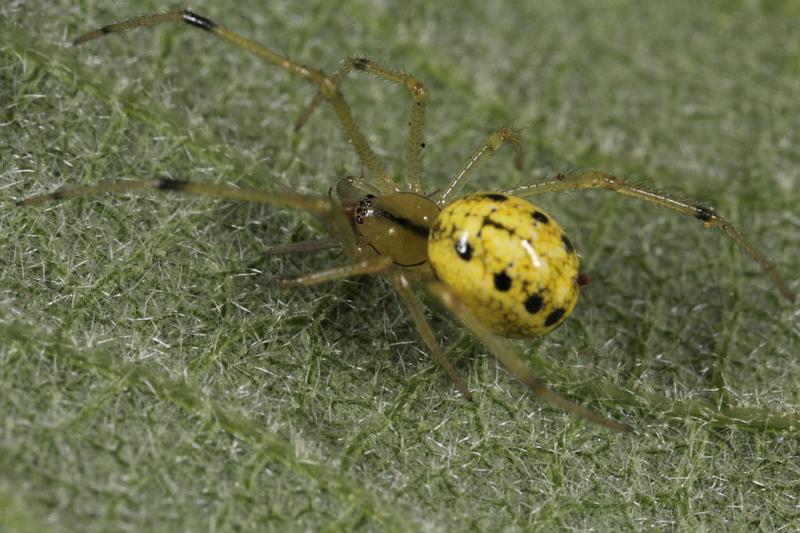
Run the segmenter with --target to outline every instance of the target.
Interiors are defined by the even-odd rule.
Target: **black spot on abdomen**
[[[571,242],[567,236],[563,234],[562,233],[561,238],[567,252],[571,254],[574,253],[574,248]]]
[[[558,322],[565,314],[566,310],[562,308],[557,308],[551,312],[547,317],[545,321],[545,326],[548,327],[552,326]]]
[[[535,211],[532,215],[533,219],[537,221],[545,224],[549,223],[549,218],[543,213],[539,211]]]
[[[540,295],[537,294],[529,296],[525,301],[524,304],[526,311],[532,314],[538,313],[541,309],[543,305],[543,299]]]
[[[508,198],[507,196],[497,193],[489,193],[482,196],[484,196],[484,197],[495,201],[502,202],[507,200]]]
[[[512,280],[505,271],[501,271],[501,272],[494,274],[494,285],[497,290],[502,292],[506,292],[510,289],[512,284]]]
[[[468,240],[465,236],[458,240],[455,245],[455,249],[458,255],[462,260],[466,261],[470,261],[473,255],[473,249]]]

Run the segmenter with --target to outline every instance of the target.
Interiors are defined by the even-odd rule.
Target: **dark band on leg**
[[[157,189],[167,191],[180,191],[184,190],[189,181],[184,180],[180,180],[169,178],[159,178],[157,184]]]
[[[694,206],[695,212],[695,218],[700,220],[706,222],[716,217],[716,215],[713,209],[708,207],[700,206]]]
[[[205,17],[196,14],[189,10],[184,10],[183,15],[183,21],[189,24],[197,27],[207,31],[212,31],[216,27],[216,23]]]

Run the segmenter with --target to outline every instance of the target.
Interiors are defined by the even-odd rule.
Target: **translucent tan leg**
[[[468,179],[472,177],[482,163],[496,153],[496,151],[505,144],[510,144],[515,151],[515,165],[520,169],[523,161],[523,155],[521,142],[521,138],[517,132],[510,128],[504,127],[491,134],[480,148],[473,155],[462,170],[454,177],[449,185],[440,193],[431,197],[439,206],[444,206],[452,197],[456,193],[461,189]]]
[[[503,365],[507,370],[528,387],[533,394],[557,408],[601,426],[620,432],[629,432],[633,429],[628,425],[611,420],[583,406],[570,401],[548,388],[513,351],[504,340],[493,333],[477,319],[472,314],[447,286],[439,282],[429,282],[426,286],[427,290],[465,325],[489,350]]]
[[[337,88],[342,81],[353,69],[364,71],[406,88],[410,92],[411,104],[409,123],[409,132],[406,153],[405,175],[412,192],[422,193],[421,178],[421,166],[422,152],[425,145],[424,140],[425,114],[427,106],[427,92],[421,82],[413,76],[384,66],[365,58],[353,57],[345,60],[332,78],[336,84]],[[320,89],[300,116],[295,126],[296,130],[301,128],[325,97]]]
[[[144,15],[106,26],[79,36],[73,43],[78,45],[111,33],[122,32],[140,27],[151,26],[167,22],[183,22],[206,31],[227,42],[258,57],[268,63],[276,65],[290,73],[301,77],[313,83],[330,103],[352,146],[362,163],[374,178],[382,180],[387,192],[396,190],[396,185],[358,127],[346,102],[338,89],[338,82],[321,71],[296,62],[232,31],[188,10],[181,10],[160,14]]]
[[[339,241],[347,253],[352,256],[356,255],[356,248],[353,233],[349,223],[342,210],[325,197],[293,193],[265,191],[251,188],[241,188],[228,185],[199,183],[167,178],[149,180],[113,180],[90,186],[61,189],[54,192],[29,197],[15,202],[19,207],[66,199],[90,196],[105,193],[113,193],[138,190],[154,190],[185,193],[295,208],[307,211],[333,223]]]
[[[702,221],[706,228],[718,227],[760,264],[784,297],[793,302],[797,297],[777,270],[757,247],[740,233],[732,224],[715,213],[713,209],[689,203],[664,194],[633,186],[619,177],[597,172],[569,175],[559,174],[553,179],[538,183],[516,187],[502,192],[519,196],[531,196],[543,193],[582,189],[603,189],[661,206]]]
[[[368,274],[375,274],[387,271],[393,266],[393,262],[390,256],[376,256],[361,260],[355,263],[311,273],[295,278],[288,279],[284,278],[277,279],[278,283],[285,287],[310,286],[330,281]]]
[[[313,239],[303,241],[273,246],[267,249],[263,252],[265,256],[270,256],[297,253],[313,252],[338,248],[341,246],[339,240],[335,239]]]
[[[433,357],[446,371],[456,387],[467,400],[472,400],[472,393],[464,384],[455,368],[448,359],[436,338],[434,333],[425,317],[424,311],[417,298],[410,289],[410,285],[407,279],[401,274],[394,276],[394,285],[403,300],[411,315],[420,336],[429,349]]]

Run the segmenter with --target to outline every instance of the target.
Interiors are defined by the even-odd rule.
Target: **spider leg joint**
[[[217,25],[212,21],[205,17],[198,15],[190,10],[186,9],[183,12],[183,17],[184,22],[202,29],[207,31],[211,31]]]
[[[410,89],[413,94],[418,97],[427,97],[427,91],[424,86],[419,80],[413,79],[410,85]],[[423,101],[417,99],[415,102],[417,106],[423,105]]]
[[[157,190],[168,191],[180,191],[184,190],[189,182],[186,180],[181,180],[167,177],[163,177],[158,179],[156,186]]]
[[[707,223],[718,218],[713,208],[702,206],[694,206],[695,212],[695,218]]]
[[[595,179],[602,183],[604,187],[610,190],[614,191],[619,189],[624,186],[624,181],[616,176],[603,174],[598,174]]]
[[[370,64],[370,60],[366,58],[362,57],[352,57],[348,59],[356,70],[366,70]]]

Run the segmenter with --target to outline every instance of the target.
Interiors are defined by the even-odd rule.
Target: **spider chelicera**
[[[190,11],[182,10],[133,18],[86,33],[75,40],[76,46],[108,34],[169,22],[183,22],[200,29],[314,84],[318,91],[296,123],[300,128],[321,103],[329,103],[372,183],[360,176],[341,180],[327,196],[268,191],[215,184],[204,184],[166,178],[149,180],[111,181],[92,186],[60,190],[19,200],[18,205],[28,205],[100,193],[150,189],[188,193],[282,206],[308,211],[324,221],[333,238],[276,246],[275,253],[341,248],[351,263],[280,282],[286,286],[305,286],[365,274],[388,276],[407,308],[424,343],[466,399],[472,395],[444,354],[413,288],[421,287],[459,319],[534,395],[563,410],[615,431],[631,431],[630,426],[607,418],[565,398],[548,388],[500,336],[531,337],[542,335],[559,326],[572,311],[585,278],[578,271],[578,257],[568,237],[548,214],[523,198],[543,193],[582,189],[603,189],[658,205],[700,220],[706,228],[718,227],[758,262],[787,300],[796,298],[776,269],[757,248],[714,210],[628,184],[616,176],[595,172],[556,176],[552,179],[499,192],[472,194],[453,200],[482,163],[504,145],[510,145],[521,162],[521,143],[517,132],[504,127],[491,134],[444,189],[427,195],[422,191],[421,172],[427,93],[422,83],[414,77],[360,57],[347,58],[335,74],[329,75],[290,59]],[[406,191],[401,190],[362,134],[339,88],[341,82],[352,70],[363,71],[405,88],[411,96],[410,123],[405,159]]]

